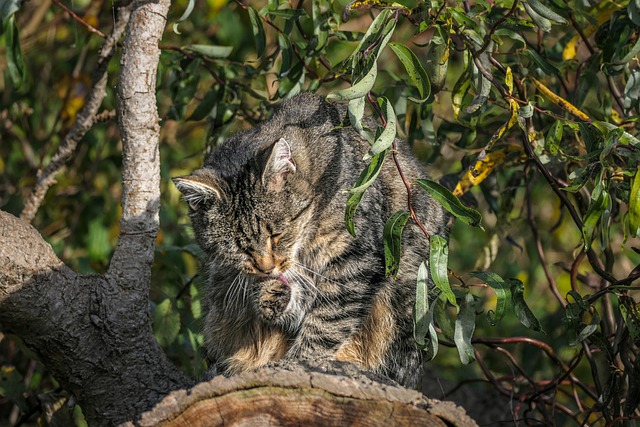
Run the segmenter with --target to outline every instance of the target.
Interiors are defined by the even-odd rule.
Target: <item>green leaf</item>
[[[490,286],[495,290],[497,298],[495,312],[490,309],[487,313],[487,318],[490,324],[494,326],[502,319],[507,309],[511,307],[511,302],[512,298],[510,286],[497,274],[490,272],[473,272],[471,275],[480,279]]]
[[[512,305],[514,312],[523,326],[535,331],[545,333],[537,319],[524,300],[524,284],[518,279],[512,278],[508,280],[512,297]]]
[[[369,164],[361,173],[358,179],[350,191],[350,196],[347,201],[345,211],[345,224],[348,231],[355,237],[355,225],[353,219],[357,210],[357,208],[367,188],[373,183],[380,172],[387,152],[385,151],[374,156]]]
[[[387,150],[392,144],[396,135],[396,116],[390,101],[385,97],[381,97],[378,101],[380,104],[382,114],[386,122],[386,125],[378,137],[374,142],[365,156],[364,160],[371,158],[377,154]]]
[[[636,237],[640,236],[640,168],[638,168],[634,177],[633,180],[629,197],[629,219],[630,233],[632,237]]]
[[[191,45],[185,46],[185,49],[202,55],[207,57],[214,58],[225,58],[229,56],[233,51],[233,47],[229,46],[206,45],[198,44],[193,44]]]
[[[428,268],[423,261],[418,270],[416,288],[416,300],[414,308],[414,338],[419,348],[425,351],[424,357],[426,361],[434,358],[438,350],[438,340],[436,331],[433,323],[434,311],[435,306],[430,307],[429,300],[429,281]]]
[[[550,63],[545,59],[538,54],[535,50],[531,49],[526,49],[522,53],[530,57],[534,62],[541,70],[544,73],[548,75],[558,75],[560,72],[557,67],[556,67]]]
[[[475,83],[476,95],[465,111],[467,114],[472,114],[479,110],[485,103],[488,100],[492,86],[490,81],[482,74],[474,63],[472,65],[475,78]],[[487,70],[491,69],[487,53],[482,53],[479,57],[480,62]],[[494,43],[490,43],[488,48],[490,51]]]
[[[111,251],[111,246],[109,240],[109,236],[107,228],[103,224],[102,218],[98,217],[90,221],[88,227],[88,231],[85,237],[85,240],[89,257],[93,260],[106,261]]]
[[[293,53],[292,47],[288,37],[285,35],[280,33],[278,36],[279,47],[281,52],[281,63],[280,70],[278,74],[280,78],[284,77],[288,74],[291,69]]]
[[[393,12],[385,8],[376,18],[369,28],[352,56],[352,86],[349,88],[330,93],[326,98],[341,101],[348,101],[365,96],[372,88],[377,76],[377,66],[376,62],[381,51],[388,42],[395,28],[396,21],[393,18]]]
[[[24,397],[27,390],[26,389],[23,377],[13,366],[0,366],[0,395],[19,407],[23,412],[27,412],[29,409],[29,405]]]
[[[558,24],[567,24],[567,20],[537,0],[527,0],[526,3],[528,3],[531,8],[539,15],[549,20]]]
[[[362,119],[364,116],[364,112],[366,100],[364,96],[362,97],[353,99],[349,101],[348,108],[348,113],[351,126],[366,140],[371,144],[373,143],[373,136],[370,130],[364,127],[362,123]]]
[[[398,211],[389,218],[384,226],[383,235],[385,258],[385,274],[395,279],[398,273],[401,254],[401,245],[402,233],[407,222],[410,217],[410,213],[407,211]]]
[[[187,7],[181,16],[173,25],[173,29],[174,33],[178,34],[182,34],[178,31],[178,24],[184,21],[189,17],[193,10],[195,5],[195,0],[189,0]]]
[[[534,24],[544,32],[549,32],[551,29],[551,21],[534,10],[528,2],[523,2],[524,7],[526,11],[531,18]]]
[[[326,98],[330,100],[334,100],[343,102],[365,97],[372,88],[377,77],[377,67],[374,65],[364,77],[350,87],[339,91],[329,93]]]
[[[23,0],[3,0],[0,4],[0,21],[4,21],[11,16],[17,12],[20,8],[22,6]],[[0,36],[2,33],[0,31]]]
[[[247,8],[252,26],[252,30],[255,40],[257,54],[259,58],[262,56],[266,48],[266,36],[263,25],[262,20],[257,11],[251,6],[247,6]]]
[[[627,12],[629,17],[634,24],[638,27],[640,27],[640,0],[630,0],[628,5],[627,8]]]
[[[418,179],[417,183],[426,191],[449,212],[455,216],[456,218],[469,225],[479,227],[481,222],[482,216],[477,210],[464,206],[457,197],[452,194],[448,189],[436,182],[426,179]]]
[[[475,306],[475,297],[469,292],[467,292],[464,298],[457,317],[455,324],[454,341],[458,350],[460,358],[462,364],[466,365],[475,360],[475,356],[473,347],[471,341],[475,327],[475,319],[476,315]]]
[[[355,237],[356,236],[355,225],[353,219],[363,196],[365,192],[361,192],[350,195],[347,201],[345,211],[345,225],[350,234]]]
[[[434,310],[434,315],[435,319],[443,334],[447,339],[453,340],[454,338],[455,320],[449,314],[447,308],[448,300],[440,294],[440,296],[434,302],[435,305]]]
[[[354,185],[348,192],[352,194],[360,193],[364,192],[375,180],[380,172],[386,155],[386,150],[373,156],[368,166],[363,171]]]
[[[557,120],[552,126],[547,134],[545,142],[545,148],[554,156],[558,154],[560,142],[561,142],[563,133],[563,125],[562,121]]]
[[[624,110],[625,114],[629,114],[630,110],[634,109],[638,109],[640,106],[639,102],[640,88],[640,70],[636,69],[632,69],[625,87],[623,95],[624,103]],[[635,2],[631,1],[630,5]]]
[[[400,60],[408,74],[413,84],[417,89],[420,95],[419,99],[409,97],[413,102],[420,103],[424,102],[430,97],[431,88],[429,78],[425,70],[414,52],[402,44],[393,42],[388,44]]]
[[[26,76],[26,69],[24,63],[21,49],[18,29],[15,22],[15,15],[12,15],[4,21],[3,27],[5,34],[6,51],[7,69],[12,82],[18,89],[21,88]]]
[[[170,299],[166,299],[157,305],[153,313],[153,320],[154,334],[160,346],[165,347],[173,343],[177,337],[180,330],[180,314],[174,310]]]
[[[431,276],[435,286],[447,300],[449,303],[457,309],[459,309],[455,295],[452,290],[448,278],[448,242],[444,237],[437,235],[430,235],[430,257],[429,264]]]
[[[583,224],[582,233],[584,241],[584,246],[585,250],[589,250],[592,242],[594,230],[605,210],[608,204],[610,196],[605,186],[604,179],[604,170],[603,168],[596,179],[596,184],[591,195],[591,202],[587,211],[584,217]]]

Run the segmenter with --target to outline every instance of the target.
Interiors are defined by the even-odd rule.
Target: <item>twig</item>
[[[105,39],[108,37],[99,30],[89,24],[58,0],[51,0],[55,3],[69,14],[72,18],[85,27],[91,32],[96,34]]]
[[[510,10],[497,21],[491,28],[487,34],[484,39],[484,43],[483,44],[478,51],[473,54],[475,55],[479,55],[484,52],[487,48],[491,40],[491,37],[498,27],[510,16],[514,13],[516,9],[518,4],[518,0],[514,0],[513,4]]]
[[[430,238],[430,234],[418,218],[414,210],[412,202],[412,194],[411,185],[407,180],[404,174],[397,155],[397,144],[395,138],[392,144],[392,156],[400,177],[407,191],[407,204],[411,217],[415,222],[429,241]],[[387,123],[383,116],[382,112],[380,110],[371,93],[367,95],[370,103],[376,111],[382,122],[382,125],[386,127]]]
[[[84,106],[77,116],[71,130],[67,133],[58,149],[45,169],[39,172],[37,176],[37,182],[25,201],[25,205],[19,217],[28,222],[32,221],[48,190],[55,182],[55,177],[61,170],[74,153],[80,141],[95,123],[98,110],[106,94],[106,88],[108,75],[107,70],[109,61],[115,51],[117,42],[124,30],[128,21],[132,5],[121,6],[118,12],[118,18],[110,35],[106,38],[101,50],[97,66],[94,72],[93,81],[93,88],[86,98]]]

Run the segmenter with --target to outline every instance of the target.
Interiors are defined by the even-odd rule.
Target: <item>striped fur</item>
[[[198,242],[209,257],[206,263],[208,275],[206,292],[205,353],[211,364],[219,371],[230,373],[254,369],[281,358],[329,358],[356,363],[367,369],[383,374],[407,386],[415,386],[419,379],[420,354],[413,341],[412,316],[417,268],[420,262],[428,257],[428,244],[416,226],[410,223],[405,227],[400,271],[395,281],[385,277],[382,230],[388,217],[399,209],[406,209],[407,194],[392,161],[387,161],[375,184],[368,188],[355,217],[357,236],[353,238],[344,227],[344,211],[349,189],[367,164],[362,158],[370,146],[351,129],[340,125],[347,112],[343,106],[331,104],[314,95],[303,94],[285,102],[272,118],[255,128],[234,135],[206,158],[203,167],[189,176],[173,179],[191,206],[190,215]],[[446,236],[446,217],[440,206],[417,188],[413,194],[414,207],[429,232]],[[397,154],[405,175],[411,180],[424,176],[423,169],[404,147]]]

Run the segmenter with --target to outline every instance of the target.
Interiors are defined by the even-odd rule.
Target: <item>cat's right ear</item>
[[[215,186],[210,180],[206,180],[199,176],[195,175],[189,175],[191,176],[176,177],[171,179],[182,194],[185,200],[190,206],[191,208],[195,210],[202,205],[214,200],[221,200],[221,194],[220,189]]]

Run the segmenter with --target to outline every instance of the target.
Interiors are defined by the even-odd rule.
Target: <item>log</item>
[[[400,387],[389,382],[381,383],[364,375],[344,376],[345,371],[305,364],[298,364],[284,368],[264,368],[255,372],[239,374],[229,378],[218,376],[187,389],[172,392],[139,420],[123,424],[128,427],[136,425],[145,427],[158,425],[175,427],[180,426],[200,427],[223,426],[334,426],[339,425],[388,427],[393,425],[440,427],[470,427],[478,425],[466,414],[464,409],[452,403],[430,399],[418,392]]]

